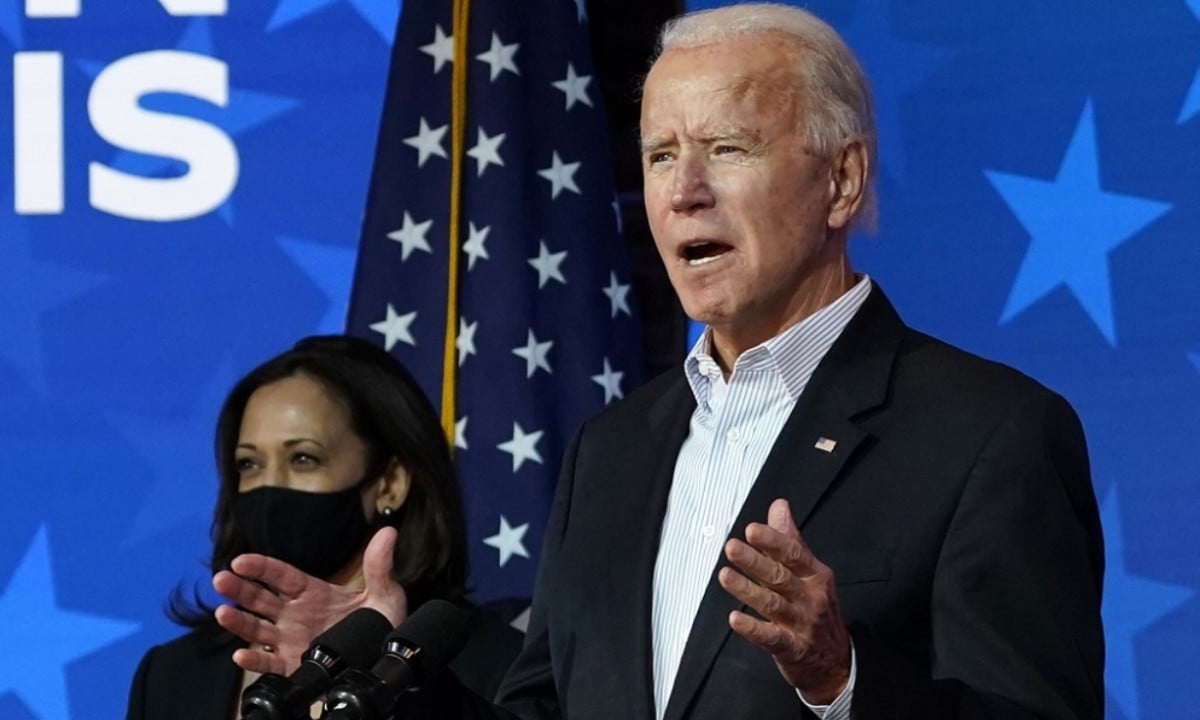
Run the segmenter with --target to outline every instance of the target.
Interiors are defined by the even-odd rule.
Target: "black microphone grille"
[[[313,642],[314,646],[322,646],[335,655],[341,658],[349,667],[368,668],[379,656],[385,635],[393,628],[390,621],[381,613],[371,608],[363,607],[354,611],[315,638]]]
[[[421,665],[425,673],[440,671],[465,645],[470,629],[468,613],[463,609],[445,600],[434,599],[426,602],[395,630],[389,636],[386,642],[399,641],[413,648],[420,648],[422,655]]]

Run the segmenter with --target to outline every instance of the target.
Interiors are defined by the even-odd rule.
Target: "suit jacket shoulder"
[[[238,695],[240,672],[231,659],[232,652],[243,643],[233,638],[216,642],[200,633],[194,631],[149,650],[139,664],[132,684],[126,718],[130,720],[226,720],[232,716]]]

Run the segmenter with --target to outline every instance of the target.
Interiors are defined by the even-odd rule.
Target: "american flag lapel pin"
[[[827,453],[832,453],[837,445],[837,441],[824,436],[820,436],[813,446],[817,449]]]

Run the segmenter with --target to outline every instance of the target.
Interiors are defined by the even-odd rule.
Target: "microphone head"
[[[354,611],[315,638],[312,644],[314,648],[319,647],[339,658],[349,667],[368,668],[380,655],[383,638],[393,626],[383,614],[371,608],[362,607]]]
[[[456,656],[466,643],[470,630],[469,616],[465,610],[445,600],[435,599],[426,602],[388,636],[386,642],[389,646],[394,642],[399,642],[411,648],[420,649],[420,664],[422,672],[428,676],[440,671]]]

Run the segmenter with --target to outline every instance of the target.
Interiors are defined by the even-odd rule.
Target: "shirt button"
[[[738,443],[741,439],[741,434],[739,430],[734,428],[727,431],[726,435],[728,442],[733,443]]]
[[[712,538],[716,532],[716,527],[712,524],[708,524],[703,527],[701,531],[704,537],[708,538]]]

